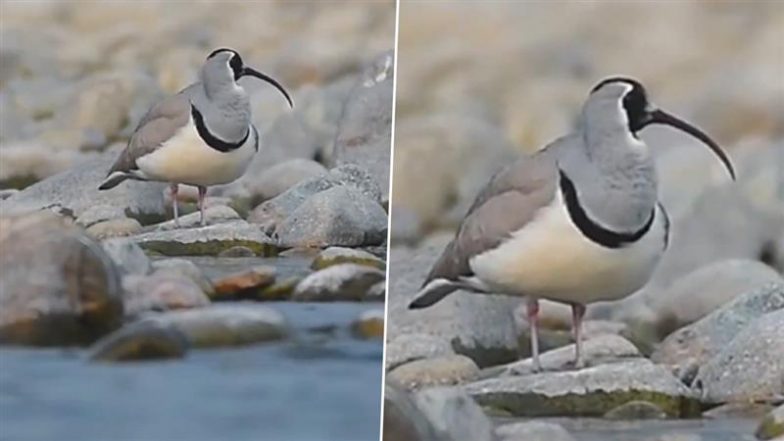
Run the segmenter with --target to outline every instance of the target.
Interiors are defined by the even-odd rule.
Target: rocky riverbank
[[[519,440],[730,441],[768,439],[781,435],[778,415],[784,396],[784,194],[784,128],[782,100],[781,59],[769,55],[781,49],[784,10],[769,3],[735,5],[575,3],[554,6],[547,4],[466,4],[448,8],[441,4],[401,5],[398,92],[389,288],[385,432],[387,440]],[[571,315],[567,306],[543,302],[540,339],[544,372],[532,372],[528,328],[521,299],[458,293],[427,309],[411,311],[406,308],[478,191],[494,170],[522,151],[532,152],[566,131],[590,88],[601,78],[619,73],[639,78],[657,104],[699,125],[727,149],[738,171],[738,182],[729,182],[719,163],[700,147],[675,132],[648,127],[640,133],[656,155],[661,197],[672,221],[670,246],[648,286],[620,302],[590,305],[585,330],[587,367],[576,371],[569,363],[575,350],[569,330]]]

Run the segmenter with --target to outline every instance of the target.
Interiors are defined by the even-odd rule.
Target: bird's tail
[[[428,282],[417,294],[414,300],[409,305],[409,309],[418,309],[428,307],[438,302],[453,292],[463,287],[461,283],[442,278],[437,278]]]
[[[117,171],[108,175],[106,179],[102,182],[98,188],[100,190],[106,190],[114,187],[119,184],[125,180],[131,178],[127,174]]]

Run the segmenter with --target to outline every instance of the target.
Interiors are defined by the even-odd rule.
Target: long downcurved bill
[[[693,136],[709,146],[712,151],[720,158],[733,180],[737,179],[736,178],[734,169],[727,155],[717,144],[703,132],[697,128],[676,117],[658,109],[651,112],[651,119],[648,123],[656,123],[669,125],[685,132]]]
[[[242,76],[250,75],[258,78],[271,84],[281,92],[284,96],[292,109],[294,106],[293,102],[288,93],[285,89],[281,84],[271,77],[256,70],[249,67],[244,67],[242,72]]]

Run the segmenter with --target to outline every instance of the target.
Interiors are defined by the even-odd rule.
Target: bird
[[[604,79],[592,88],[577,118],[574,130],[548,144],[534,154],[523,156],[496,172],[478,194],[460,224],[454,236],[433,266],[408,308],[415,309],[429,307],[459,289],[478,294],[501,294],[525,298],[534,370],[541,371],[538,342],[539,299],[545,299],[570,305],[572,310],[572,332],[575,343],[574,367],[584,367],[581,353],[582,323],[587,304],[623,298],[638,290],[648,281],[669,243],[670,220],[658,196],[658,181],[651,150],[637,134],[651,124],[669,125],[698,139],[716,154],[734,181],[735,172],[730,159],[717,143],[701,130],[652,104],[643,85],[631,77],[615,76]]]
[[[166,97],[151,107],[141,120],[132,134],[126,147],[111,167],[105,179],[99,186],[99,190],[111,189],[127,179],[146,181],[166,182],[170,184],[174,222],[179,226],[177,196],[179,183],[197,186],[201,226],[205,226],[204,199],[208,186],[224,184],[234,181],[244,174],[252,158],[259,148],[259,132],[252,123],[250,103],[247,92],[238,82],[242,77],[251,76],[269,83],[282,93],[291,108],[295,105],[287,91],[276,79],[245,65],[238,51],[220,47],[209,54],[201,67],[198,80],[174,95]]]

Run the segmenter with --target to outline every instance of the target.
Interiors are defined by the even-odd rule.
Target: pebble
[[[92,225],[85,230],[87,234],[97,239],[101,240],[109,238],[132,236],[141,232],[143,227],[136,219],[128,218],[119,218],[100,222],[99,222]]]
[[[363,312],[351,325],[352,333],[355,337],[362,339],[383,339],[384,335],[384,325],[385,315],[383,309],[374,309]]]
[[[94,362],[120,362],[167,359],[181,359],[187,354],[188,345],[185,336],[172,327],[161,326],[155,323],[147,322],[140,322],[127,325],[96,342],[89,350],[88,359]]]
[[[319,253],[311,264],[311,268],[315,270],[320,270],[330,266],[342,263],[352,263],[360,265],[364,265],[382,270],[386,270],[386,265],[383,260],[368,252],[359,249],[340,247],[329,247]]]
[[[151,266],[156,273],[161,273],[167,275],[177,275],[185,277],[196,283],[204,294],[209,298],[213,297],[214,289],[212,283],[198,266],[191,261],[183,258],[166,258],[153,261]]]
[[[360,301],[364,300],[370,288],[377,283],[385,279],[385,273],[377,269],[361,265],[345,263],[332,266],[309,275],[298,284],[292,296],[292,300],[299,301]]]
[[[257,266],[247,270],[223,276],[213,281],[214,293],[211,299],[215,301],[242,298],[251,298],[255,297],[255,293],[274,284],[276,277],[276,271],[274,267],[264,266]]]
[[[474,361],[466,356],[454,354],[416,360],[401,365],[391,370],[386,376],[407,389],[418,389],[435,386],[463,384],[474,380],[478,377],[479,369]]]
[[[422,359],[433,358],[455,354],[449,342],[440,338],[426,334],[402,334],[388,341],[385,347],[386,355],[385,359],[386,365],[386,370],[389,371],[401,365]]]
[[[122,278],[124,313],[127,318],[137,318],[145,312],[195,308],[209,305],[210,300],[195,281],[185,276],[157,271],[148,276],[142,275],[128,275]]]

